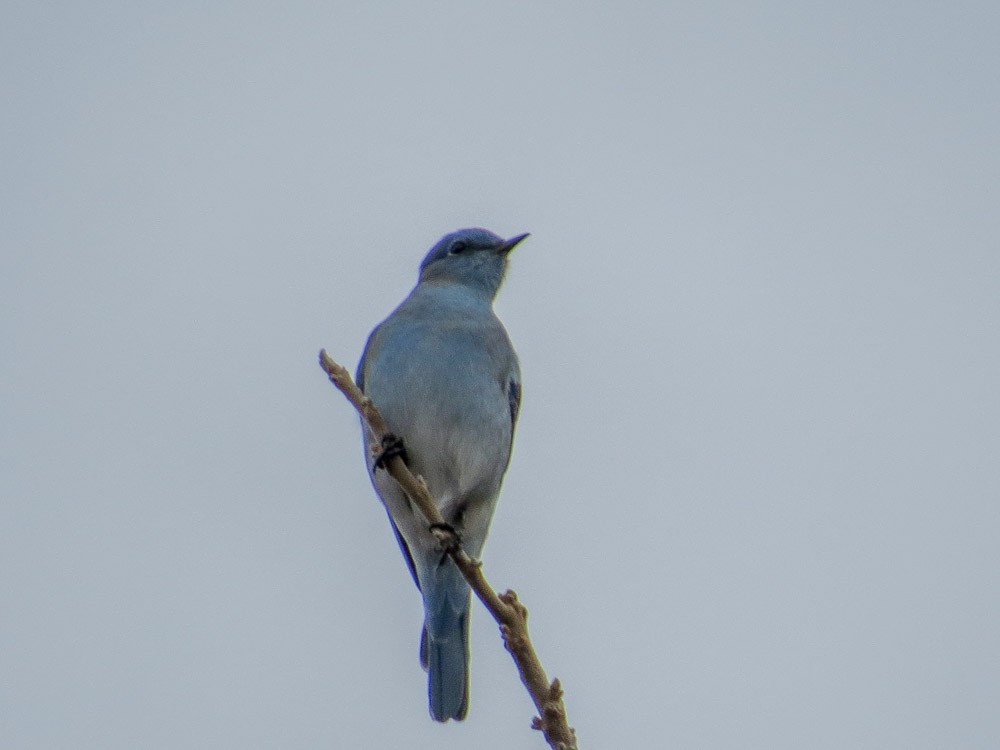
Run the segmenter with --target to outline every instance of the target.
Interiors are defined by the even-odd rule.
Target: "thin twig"
[[[527,610],[510,589],[498,595],[485,579],[480,564],[466,553],[440,513],[423,479],[414,476],[400,456],[394,455],[385,460],[386,468],[427,520],[430,533],[435,535],[473,590],[499,625],[505,646],[512,658],[540,716],[533,718],[532,727],[543,732],[546,740],[553,750],[578,750],[575,733],[568,724],[559,679],[550,683],[532,646],[527,627]],[[319,354],[320,365],[331,381],[357,410],[370,429],[377,443],[390,433],[374,403],[362,393],[346,369],[331,359],[322,349]]]

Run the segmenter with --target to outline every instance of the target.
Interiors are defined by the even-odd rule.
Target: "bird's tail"
[[[450,719],[463,720],[467,714],[469,687],[469,643],[470,589],[451,560],[447,559],[433,570],[430,581],[421,581],[425,610],[425,622],[421,640],[420,656],[422,665],[428,673],[428,690],[430,714],[435,720],[443,722]]]

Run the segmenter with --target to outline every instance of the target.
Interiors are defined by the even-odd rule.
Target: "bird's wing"
[[[511,423],[511,432],[513,436],[513,429],[516,424],[520,408],[521,394],[521,385],[515,378],[511,378],[508,384],[507,393],[509,404]]]
[[[410,572],[419,591],[421,587],[418,579],[413,558],[409,548],[402,536],[396,524],[391,515],[387,513],[393,530]]]
[[[510,442],[508,452],[508,463],[512,450],[515,428],[519,412],[521,399],[521,385],[519,381],[516,377],[511,377],[508,382],[507,393],[510,415]]]
[[[391,515],[387,513],[393,531],[412,577],[419,590],[420,584],[416,573],[414,561],[410,550]],[[356,383],[360,389],[364,392],[364,387],[366,360],[372,347],[372,343],[381,326],[375,328],[370,334],[363,353],[358,365],[355,378]]]
[[[358,365],[355,377],[355,381],[359,388],[364,392],[364,375],[366,363],[366,359],[372,346],[375,336],[382,324],[374,328],[368,338],[362,355]]]

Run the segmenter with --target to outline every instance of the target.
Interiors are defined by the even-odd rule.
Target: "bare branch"
[[[568,724],[559,680],[549,681],[532,646],[527,627],[527,610],[510,589],[499,596],[485,579],[480,565],[463,550],[457,537],[442,517],[424,480],[413,475],[400,456],[394,455],[386,459],[386,469],[426,518],[430,533],[434,534],[478,597],[499,625],[505,646],[512,657],[539,715],[533,719],[532,728],[542,731],[552,750],[578,750],[575,733]],[[319,363],[331,381],[356,409],[367,424],[376,440],[381,442],[390,432],[373,402],[362,393],[346,369],[331,359],[322,349],[319,354]]]

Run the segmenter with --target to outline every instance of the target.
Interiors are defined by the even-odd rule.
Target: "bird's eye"
[[[465,241],[460,240],[453,243],[449,249],[449,254],[455,255],[463,253],[468,247]]]

